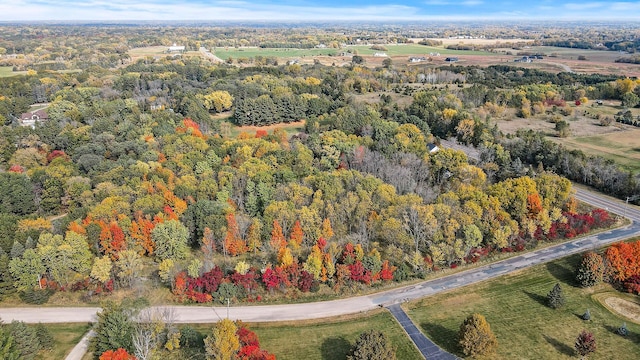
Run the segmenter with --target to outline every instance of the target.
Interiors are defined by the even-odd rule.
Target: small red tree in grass
[[[575,348],[577,352],[583,359],[587,357],[590,353],[596,352],[596,340],[593,333],[583,330],[578,336],[575,342]]]

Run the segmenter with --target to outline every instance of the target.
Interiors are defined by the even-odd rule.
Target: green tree
[[[210,335],[204,340],[207,359],[216,360],[231,360],[235,358],[235,355],[240,348],[240,344],[237,334],[236,336],[237,328],[234,322],[228,319],[224,319],[215,324],[212,334]]]
[[[459,344],[461,347],[464,354],[468,356],[485,355],[495,352],[498,344],[497,340],[484,316],[480,314],[472,314],[466,318],[460,328],[459,335]]]
[[[622,97],[622,106],[632,108],[637,106],[640,102],[640,97],[634,93],[632,92],[627,92],[629,93],[625,93]]]
[[[582,287],[590,287],[599,283],[603,280],[604,270],[604,262],[602,256],[594,252],[591,251],[584,254],[582,260],[577,269],[576,278]]]
[[[154,253],[157,259],[161,261],[170,258],[175,260],[184,259],[188,254],[188,243],[189,233],[188,229],[177,220],[170,220],[157,225],[152,231],[151,236],[155,244],[155,249]]]
[[[563,306],[565,302],[565,297],[563,293],[562,289],[559,283],[556,283],[552,290],[548,293],[547,298],[547,302],[548,306],[554,309],[557,309]]]
[[[17,360],[21,359],[19,350],[16,345],[13,337],[5,325],[0,324],[0,359],[9,360]]]
[[[51,332],[48,328],[41,323],[35,324],[35,331],[39,341],[42,348],[43,349],[49,350],[53,349],[53,344],[54,346],[55,341]]]
[[[556,122],[555,129],[558,133],[559,137],[563,138],[568,136],[570,131],[570,124],[563,120],[559,120],[561,121]]]
[[[97,357],[108,350],[115,350],[119,348],[125,348],[129,353],[133,352],[133,343],[134,323],[130,320],[133,314],[132,309],[126,307],[122,305],[117,305],[112,303],[108,303],[103,307],[102,311],[97,314],[98,320],[95,330],[96,334],[92,341],[95,350],[94,353]]]
[[[27,360],[33,360],[41,349],[41,345],[38,338],[36,331],[33,327],[27,326],[24,322],[14,321],[8,325],[8,330],[14,340],[16,347],[20,353],[20,359]]]
[[[41,257],[42,261],[48,272],[55,281],[62,285],[68,285],[75,277],[86,277],[90,273],[93,256],[90,250],[85,236],[72,232],[67,232],[65,239],[60,235],[53,235],[48,233],[44,233],[39,237],[36,249]]]
[[[22,257],[11,259],[9,263],[9,270],[14,278],[16,287],[20,290],[25,290],[38,286],[41,275],[45,272],[46,268],[43,264],[40,256],[35,249],[27,249],[24,253]]]
[[[0,248],[0,301],[5,297],[15,292],[15,289],[13,285],[13,279],[10,272],[9,268],[9,264],[10,260],[8,255]]]
[[[593,333],[583,330],[576,339],[574,347],[583,360],[590,354],[596,351],[596,340]]]
[[[35,199],[33,185],[30,179],[24,174],[20,174],[9,172],[0,173],[0,213],[6,213],[20,215],[24,215],[32,213],[37,210],[35,203]]]
[[[107,282],[111,277],[111,272],[113,267],[113,263],[108,255],[104,255],[103,257],[99,258],[95,258],[91,271],[90,276],[94,279],[99,281],[103,283]]]
[[[117,270],[117,275],[119,279],[123,286],[131,286],[133,282],[139,275],[143,268],[142,260],[138,252],[134,250],[124,250],[119,252],[117,261],[115,263]]]
[[[395,349],[385,334],[378,330],[371,330],[361,333],[347,358],[349,360],[364,360],[379,359],[392,360],[396,359]]]

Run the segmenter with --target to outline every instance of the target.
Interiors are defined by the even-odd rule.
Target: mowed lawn
[[[574,343],[577,336],[583,329],[594,332],[598,349],[588,359],[636,359],[640,357],[640,325],[613,314],[595,299],[611,296],[619,296],[638,303],[638,297],[617,292],[605,283],[593,289],[584,289],[577,287],[574,281],[574,269],[581,256],[577,255],[565,259],[531,268],[512,275],[505,276],[486,282],[407,304],[409,315],[425,334],[445,349],[462,357],[457,344],[457,335],[460,325],[467,316],[473,313],[479,313],[485,316],[499,342],[497,354],[484,358],[489,359],[565,359],[576,358]],[[566,297],[566,305],[557,311],[546,307],[546,295],[558,281],[561,285]],[[627,323],[630,335],[625,338],[614,333],[623,322]],[[593,320],[584,322],[580,317],[589,308]]]
[[[344,359],[360,334],[369,330],[379,330],[386,334],[396,349],[396,357],[403,360],[422,359],[420,354],[404,331],[390,313],[385,310],[378,310],[369,315],[362,315],[342,321],[320,321],[280,324],[271,324],[267,323],[253,324],[249,327],[258,335],[262,348],[266,349],[275,354],[277,359],[282,360],[292,359],[320,360],[325,359],[339,360]]]
[[[637,173],[640,169],[640,129],[632,129],[630,130],[622,131],[594,136],[580,137],[565,139],[559,142],[571,149],[579,149],[590,155],[598,155],[614,161],[626,169]]]
[[[50,331],[54,338],[54,345],[52,350],[47,351],[43,351],[35,358],[39,360],[55,360],[64,359],[69,352],[77,345],[80,340],[91,327],[91,325],[86,323],[63,323],[61,324],[45,324],[45,327]]]
[[[271,323],[248,323],[249,328],[257,334],[262,348],[276,355],[277,360],[296,360],[300,359],[311,360],[344,360],[358,337],[363,332],[374,329],[379,330],[387,335],[396,350],[397,359],[408,360],[414,360],[423,359],[409,338],[389,312],[381,309],[365,314],[361,314],[338,319],[327,319],[293,322]],[[196,324],[191,325],[205,336],[210,335],[213,324]]]

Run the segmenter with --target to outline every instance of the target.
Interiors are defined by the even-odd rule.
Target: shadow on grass
[[[351,348],[351,343],[342,337],[330,337],[323,341],[321,348],[321,354],[323,360],[346,359],[347,356]]]
[[[640,343],[640,334],[636,333],[633,332],[628,330],[627,335],[623,336],[618,333],[619,327],[607,325],[605,325],[605,328],[610,332],[614,334],[623,339],[626,339],[632,342],[636,343]]]
[[[574,268],[559,262],[551,262],[546,264],[546,267],[550,274],[560,282],[573,287],[578,287],[579,285],[575,279],[575,272]]]
[[[537,302],[541,305],[547,307],[548,303],[547,297],[545,296],[529,292],[525,290],[522,291],[533,300]]]
[[[546,335],[543,335],[543,336],[547,342],[551,345],[559,352],[568,356],[572,356],[576,354],[573,348],[561,342],[554,338],[550,337]]]
[[[439,346],[444,350],[450,353],[459,355],[458,339],[458,335],[457,331],[452,330],[445,327],[439,324],[433,323],[422,323],[420,326],[427,337]]]

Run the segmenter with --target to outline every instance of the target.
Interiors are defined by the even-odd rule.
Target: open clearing
[[[576,336],[584,329],[594,332],[598,349],[589,359],[626,359],[631,354],[640,354],[640,325],[627,322],[630,335],[623,338],[614,332],[626,319],[618,316],[610,311],[591,295],[599,293],[613,294],[622,299],[635,299],[633,295],[616,292],[606,283],[587,289],[577,288],[574,279],[574,269],[581,255],[574,256],[525,270],[518,273],[431,297],[407,304],[408,313],[426,335],[448,351],[460,355],[456,340],[460,324],[470,314],[479,313],[485,316],[498,340],[498,353],[485,359],[568,359],[576,357],[573,347]],[[546,307],[546,295],[556,283],[560,283],[566,298],[565,306],[557,311]],[[580,317],[589,308],[593,320],[584,322]]]
[[[19,75],[23,75],[27,73],[26,71],[20,71],[14,72],[12,66],[0,66],[0,77],[10,77]]]
[[[67,324],[61,323],[63,324],[45,324],[45,326],[51,333],[53,335],[54,341],[53,349],[49,351],[43,351],[35,358],[41,360],[55,360],[64,359],[69,352],[73,349],[84,335],[90,328],[91,324],[83,324],[75,323]]]
[[[635,172],[640,171],[640,129],[634,128],[625,131],[621,131],[595,136],[578,137],[567,139],[562,139],[558,141],[571,149],[578,149],[583,151],[588,154],[601,156],[607,159],[611,159],[625,168]]]
[[[640,323],[640,305],[636,302],[631,301],[613,296],[607,297],[604,301],[607,307],[611,308],[615,312],[627,318],[636,323]]]
[[[408,57],[413,56],[431,57],[432,61],[411,65],[426,66],[435,66],[450,65],[444,61],[447,56],[458,56],[460,65],[470,65],[487,66],[499,64],[511,64],[519,67],[532,68],[554,72],[571,71],[582,73],[598,73],[640,77],[640,65],[634,64],[614,63],[616,59],[627,55],[611,51],[565,48],[545,46],[532,46],[521,49],[499,48],[493,52],[474,50],[454,50],[446,49],[447,45],[458,44],[481,45],[528,41],[524,39],[436,39],[443,41],[443,45],[434,47],[415,44],[384,44],[385,51],[371,49],[369,45],[350,45],[341,49],[321,48],[301,49],[295,48],[219,47],[210,49],[212,53],[221,59],[253,58],[257,56],[278,58],[285,61],[295,59],[304,64],[312,64],[315,59],[323,64],[342,66],[350,63],[350,56],[340,56],[348,51],[366,57],[366,66],[380,66],[385,57],[372,56],[378,52],[383,52],[396,63],[408,63]],[[168,46],[153,46],[132,49],[128,52],[133,61],[149,56],[153,57],[170,56],[166,52]],[[514,63],[513,60],[521,53],[537,53],[546,55],[543,60],[537,60],[531,63]],[[200,51],[188,51],[182,56],[203,56]],[[440,56],[430,56],[438,52]],[[587,60],[578,60],[582,56]]]
[[[379,330],[386,334],[395,348],[397,359],[409,360],[414,359],[423,359],[411,341],[389,312],[381,309],[370,313],[336,319],[326,319],[311,321],[272,323],[250,323],[248,327],[257,334],[262,348],[274,353],[279,360],[291,359],[322,360],[326,359],[339,360],[344,359],[358,336],[363,332],[373,329]],[[197,324],[192,326],[206,336],[211,333],[212,324]]]

